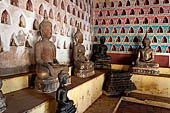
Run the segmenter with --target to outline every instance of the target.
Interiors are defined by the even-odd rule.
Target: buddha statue
[[[73,101],[71,100],[69,100],[68,96],[67,98],[67,93],[68,91],[66,86],[65,85],[67,82],[67,73],[66,73],[62,71],[62,73],[61,71],[58,77],[59,81],[60,84],[58,90],[57,88],[56,97],[56,101],[58,102],[58,106],[57,113],[75,113],[76,111],[76,109]]]
[[[84,78],[91,76],[95,74],[94,69],[94,63],[90,61],[89,60],[85,55],[85,47],[82,45],[83,41],[83,35],[80,30],[81,29],[77,28],[77,31],[74,36],[76,43],[74,46],[73,52],[74,64],[74,74],[79,77]]]
[[[35,82],[35,88],[45,93],[50,93],[56,91],[58,87],[58,73],[63,70],[67,72],[68,72],[68,68],[67,66],[63,66],[59,65],[57,60],[56,59],[56,49],[54,43],[48,40],[51,38],[52,34],[52,23],[48,20],[47,13],[45,10],[44,20],[40,23],[39,27],[42,40],[36,43],[35,47],[35,51],[36,69],[36,74],[37,74]]]
[[[3,94],[2,90],[1,89],[0,91],[0,113],[3,113],[6,109],[7,105],[6,107],[6,99],[4,95]],[[2,85],[2,80],[0,78],[0,90],[2,87],[3,83]]]
[[[106,45],[104,45],[105,41],[105,37],[103,35],[100,39],[100,44],[98,45],[96,53],[94,57],[95,57],[94,60],[96,69],[97,68],[102,66],[103,67],[105,65],[111,66],[111,56],[107,55],[107,51],[108,49]]]
[[[134,73],[148,74],[159,75],[159,64],[155,62],[154,61],[154,51],[150,46],[151,41],[150,40],[147,36],[147,32],[146,34],[142,42],[142,43],[144,47],[144,48],[139,49],[137,55],[137,60],[134,62],[132,63],[136,66],[132,68]]]

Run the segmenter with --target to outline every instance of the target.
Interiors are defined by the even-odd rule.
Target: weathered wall
[[[148,36],[152,42],[151,45],[155,52],[156,57],[155,60],[157,62],[163,67],[169,67],[170,65],[169,59],[170,47],[169,45],[170,41],[169,32],[170,34],[170,29],[169,25],[170,19],[170,9],[169,5],[170,1],[168,0],[105,0],[107,1],[101,0],[95,0],[94,5],[95,8],[93,13],[94,17],[94,22],[93,20],[94,26],[94,44],[98,44],[99,43],[99,39],[102,35],[106,37],[106,44],[108,47],[108,52],[112,57],[112,63],[125,64],[131,64],[132,61],[135,60],[136,49],[142,46],[142,40],[147,30]]]
[[[34,46],[37,41],[41,39],[41,38],[38,32],[38,25],[43,19],[44,10],[46,10],[49,15],[49,19],[53,25],[53,35],[51,39],[56,46],[57,50],[57,58],[60,64],[70,64],[70,60],[72,51],[72,47],[74,38],[73,37],[76,31],[76,27],[79,23],[84,36],[84,43],[83,43],[86,48],[86,55],[89,55],[91,52],[91,37],[92,27],[91,23],[92,15],[91,17],[92,7],[92,1],[86,0],[81,1],[79,0],[1,0],[0,3],[0,34],[0,75],[6,75],[14,73],[20,73],[30,71],[30,65],[34,64]]]

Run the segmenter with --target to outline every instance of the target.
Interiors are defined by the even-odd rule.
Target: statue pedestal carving
[[[75,69],[74,71],[74,75],[79,77],[82,78],[86,78],[91,76],[95,74],[95,73],[94,69],[90,70],[83,70]]]
[[[136,67],[132,67],[132,72],[138,74],[152,75],[159,75],[160,73],[159,68],[154,67],[156,68],[148,68]]]
[[[58,79],[56,78],[50,78],[42,80],[37,77],[35,83],[35,87],[36,89],[41,91],[42,92],[47,93],[51,93],[57,91],[57,89],[59,85]]]

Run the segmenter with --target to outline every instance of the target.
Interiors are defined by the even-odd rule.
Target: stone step
[[[56,111],[55,93],[47,94],[42,93],[34,89],[26,88],[21,90],[5,94],[7,101],[7,110],[3,113],[55,113]],[[73,76],[72,77],[72,84],[70,85],[68,85],[68,97],[72,100],[74,100],[75,105],[77,108],[77,112],[75,113],[82,113],[95,101],[102,95],[102,90],[104,79],[104,71],[101,71],[97,70],[95,75],[92,76],[84,79]]]

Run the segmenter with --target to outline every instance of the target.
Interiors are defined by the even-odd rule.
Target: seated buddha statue
[[[94,57],[96,57],[94,59],[95,63],[95,67],[97,67],[99,63],[100,66],[100,64],[104,65],[106,62],[110,67],[111,60],[111,56],[107,55],[107,51],[108,49],[106,45],[104,45],[105,41],[105,37],[103,35],[100,39],[100,43],[97,48],[96,53]]]
[[[60,85],[58,89],[57,88],[56,96],[56,100],[58,103],[58,108],[56,113],[75,113],[76,111],[76,109],[73,101],[71,99],[70,101],[67,95],[68,91],[66,86],[65,85],[67,82],[67,73],[64,73],[63,71],[61,72],[60,73],[58,77]]]
[[[52,34],[52,24],[48,19],[46,11],[45,10],[44,20],[40,23],[39,27],[42,40],[36,43],[35,47],[35,51],[36,69],[36,73],[37,75],[35,83],[35,88],[45,93],[50,93],[56,91],[58,87],[58,73],[60,73],[60,71],[64,70],[68,72],[68,67],[59,65],[57,60],[56,59],[56,49],[54,43],[48,40],[51,38]]]
[[[139,49],[137,55],[137,60],[134,62],[132,63],[136,66],[132,68],[133,70],[134,71],[138,73],[138,72],[144,74],[159,74],[159,69],[158,71],[159,65],[159,64],[155,62],[154,61],[154,51],[150,46],[151,41],[150,40],[147,36],[147,34],[146,34],[142,42],[142,43],[144,47],[144,48]]]
[[[76,43],[74,46],[73,52],[74,64],[74,74],[78,76],[79,77],[84,78],[88,77],[92,75],[94,75],[94,63],[90,61],[89,60],[85,55],[85,50],[86,52],[84,45],[82,45],[83,41],[83,35],[80,30],[81,29],[77,28],[77,31],[74,36]]]

